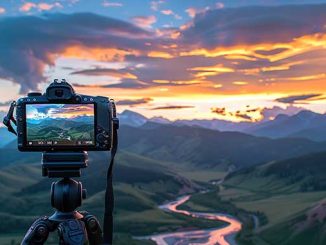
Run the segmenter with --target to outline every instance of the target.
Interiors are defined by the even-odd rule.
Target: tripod
[[[50,152],[44,152],[42,158],[42,175],[51,178],[63,178],[60,180],[52,183],[51,192],[51,206],[57,210],[49,217],[45,216],[37,219],[30,227],[22,241],[21,245],[40,245],[45,243],[48,238],[50,232],[58,231],[59,241],[59,245],[81,245],[86,244],[95,245],[102,244],[102,231],[99,223],[95,216],[85,211],[75,211],[82,203],[82,199],[86,199],[86,190],[82,188],[82,183],[72,179],[72,177],[80,177],[81,173],[81,168],[87,167],[88,157],[87,152],[60,152],[56,153]]]

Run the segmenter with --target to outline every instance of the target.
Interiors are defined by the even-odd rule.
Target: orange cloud
[[[70,58],[75,58],[86,59],[102,61],[124,61],[125,56],[128,55],[139,55],[140,53],[139,51],[114,48],[93,47],[89,47],[81,45],[71,45],[73,46],[69,46],[65,47],[61,54],[63,57]]]
[[[173,57],[172,55],[166,52],[160,51],[150,51],[147,55],[149,56],[147,57],[160,58],[164,58],[168,59]]]
[[[308,35],[297,38],[294,38],[291,42],[285,43],[263,43],[258,45],[256,44],[236,45],[228,47],[219,47],[212,49],[208,49],[202,48],[194,49],[190,51],[184,51],[180,52],[180,56],[199,56],[212,57],[225,56],[229,58],[235,55],[239,57],[251,57],[258,58],[267,59],[272,62],[281,60],[306,52],[322,48],[326,48],[326,34],[318,33],[319,34]],[[275,50],[277,49],[284,49],[284,51],[279,53],[273,54],[263,54],[256,52],[261,50],[268,51]]]
[[[246,85],[249,83],[245,81],[234,81],[233,84],[236,85]]]
[[[204,77],[211,76],[223,73],[234,72],[234,69],[228,67],[224,67],[224,65],[222,64],[218,64],[214,66],[202,67],[196,67],[188,69],[191,71],[195,71],[196,72],[195,77]]]

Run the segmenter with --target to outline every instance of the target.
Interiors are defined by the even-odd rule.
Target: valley
[[[272,139],[254,136],[238,132],[223,132],[196,127],[186,126],[164,125],[151,122],[137,128],[123,125],[120,130],[120,146],[114,176],[116,203],[115,214],[115,244],[154,244],[152,240],[140,241],[134,237],[155,236],[187,232],[220,230],[227,225],[223,220],[199,218],[165,211],[161,205],[169,200],[174,200],[181,196],[191,195],[187,200],[179,205],[178,209],[191,213],[228,214],[240,221],[243,229],[234,238],[237,244],[275,245],[280,244],[305,244],[299,242],[314,239],[315,244],[323,244],[325,237],[323,230],[325,225],[323,200],[326,195],[326,177],[325,173],[326,151],[326,143],[303,139]],[[52,180],[41,177],[40,153],[19,153],[15,148],[15,142],[10,142],[0,149],[0,187],[4,190],[0,195],[0,217],[2,221],[0,227],[0,244],[17,244],[25,230],[36,217],[53,213],[49,200],[49,188]],[[91,152],[89,166],[84,171],[81,179],[88,192],[88,197],[81,207],[96,215],[102,220],[106,170],[108,157],[107,153]],[[273,232],[282,234],[282,240],[275,240]],[[311,229],[321,231],[316,235],[311,234]],[[310,214],[318,208],[318,215]],[[56,239],[51,238],[54,245]]]

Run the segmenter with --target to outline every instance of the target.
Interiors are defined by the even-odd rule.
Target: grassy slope
[[[297,234],[293,224],[297,221],[305,218],[304,212],[320,202],[326,195],[326,189],[324,184],[326,173],[323,169],[326,167],[326,153],[318,153],[302,157],[267,164],[254,168],[240,171],[228,177],[220,194],[223,200],[227,200],[232,202],[238,207],[250,211],[260,211],[267,215],[268,220],[268,224],[259,229],[259,237],[270,244],[323,244],[326,234],[321,232],[325,227],[325,223],[316,224],[316,227],[310,227]],[[311,243],[306,243],[308,239]]]
[[[116,219],[115,226],[119,240],[116,244],[146,244],[142,242],[132,241],[130,235],[148,235],[157,232],[164,232],[171,231],[186,227],[216,227],[221,223],[209,221],[199,221],[181,215],[167,214],[156,207],[165,200],[175,198],[186,185],[188,190],[198,188],[192,182],[172,172],[158,161],[125,152],[119,153],[115,170],[115,192],[116,204],[115,215]],[[12,240],[19,241],[21,235],[35,218],[41,215],[46,215],[53,213],[50,203],[49,192],[51,180],[41,177],[40,165],[18,165],[0,170],[0,186],[5,190],[0,193],[1,207],[0,217],[1,221],[0,230],[2,234],[0,236],[4,244]],[[83,171],[83,184],[88,190],[88,197],[83,203],[82,208],[98,216],[102,221],[105,181],[107,163],[104,159],[105,154],[91,154],[89,167]]]
[[[156,159],[162,159],[179,164],[185,163],[198,169],[206,169],[217,168],[222,171],[228,170],[228,167],[236,165],[241,168],[274,160],[278,160],[318,151],[325,150],[326,146],[324,143],[319,143],[303,139],[281,139],[273,140],[266,138],[252,136],[237,132],[223,132],[195,127],[163,125],[149,128],[136,128],[125,126],[121,127],[120,142],[120,147],[132,152],[150,157]]]

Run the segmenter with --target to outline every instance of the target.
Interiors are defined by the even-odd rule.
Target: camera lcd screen
[[[95,146],[94,130],[95,132],[94,104],[26,104],[26,134],[27,146]]]

